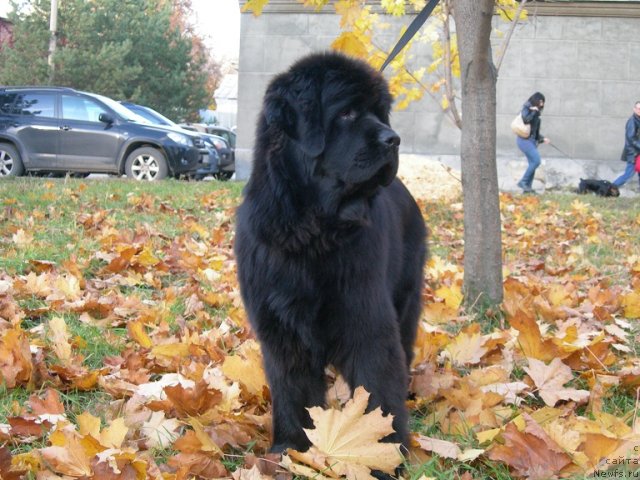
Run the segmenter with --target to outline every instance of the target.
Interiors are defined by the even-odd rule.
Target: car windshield
[[[97,94],[87,93],[87,95],[91,96],[99,100],[110,108],[114,111],[121,117],[127,121],[146,124],[150,124],[151,122],[123,106],[119,103],[107,97]]]
[[[144,109],[148,115],[154,118],[159,122],[157,123],[161,123],[165,125],[177,125],[173,121],[156,111],[148,107],[144,107]]]

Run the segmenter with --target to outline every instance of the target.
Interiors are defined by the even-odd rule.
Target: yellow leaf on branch
[[[366,45],[362,41],[360,36],[352,32],[344,32],[332,43],[331,47],[334,49],[355,57],[366,59],[368,52]]]

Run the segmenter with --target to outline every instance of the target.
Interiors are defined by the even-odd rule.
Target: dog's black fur
[[[273,405],[273,451],[278,452],[290,447],[305,451],[310,444],[302,428],[313,428],[306,407],[319,406],[325,402],[325,367],[331,363],[342,373],[352,388],[363,385],[371,394],[369,408],[381,406],[384,413],[392,413],[395,432],[384,440],[408,444],[408,430],[405,404],[412,351],[421,306],[426,230],[419,208],[403,184],[397,178],[399,137],[389,126],[391,97],[383,77],[364,63],[332,52],[305,57],[272,81],[266,92],[257,131],[253,171],[237,214],[236,254],[241,292],[250,321],[261,344]]]
[[[592,192],[599,196],[608,197],[620,197],[620,192],[618,187],[607,180],[587,179],[580,179],[578,189],[578,193],[583,194],[590,192]]]

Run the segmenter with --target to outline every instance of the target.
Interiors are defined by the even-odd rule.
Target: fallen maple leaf
[[[30,382],[34,366],[32,362],[29,341],[25,333],[18,327],[6,331],[0,337],[0,383],[4,383],[8,388],[12,388],[21,383],[25,383]]]
[[[263,388],[267,383],[262,364],[262,358],[258,343],[253,340],[246,340],[238,350],[236,355],[226,357],[222,367],[223,373],[231,380],[236,381],[245,386],[251,394],[259,396],[262,394]]]
[[[422,449],[436,454],[444,458],[455,459],[463,452],[458,445],[452,442],[422,435],[417,435],[414,439]]]
[[[148,421],[144,423],[140,429],[140,434],[146,438],[148,447],[153,448],[168,448],[175,441],[178,436],[176,432],[181,425],[181,422],[176,419],[166,419],[164,412],[153,412]]]
[[[290,452],[296,458],[309,465],[317,465],[318,461],[313,456],[325,459],[324,467],[338,475],[345,475],[349,478],[372,478],[369,470],[377,470],[391,474],[403,460],[400,450],[400,444],[388,443],[380,443],[380,439],[394,432],[392,425],[392,415],[383,416],[380,407],[365,414],[370,394],[362,387],[358,387],[354,393],[353,399],[348,402],[341,411],[334,409],[325,410],[319,407],[310,408],[309,412],[316,429],[304,429],[313,446],[306,453]]]
[[[524,368],[534,382],[538,390],[539,395],[547,405],[552,407],[561,400],[572,400],[580,402],[586,401],[589,398],[590,392],[585,390],[580,390],[564,387],[565,384],[573,379],[571,368],[564,364],[557,358],[553,359],[548,366],[543,362],[534,358],[528,358],[529,366]]]
[[[446,347],[446,351],[449,355],[453,364],[459,366],[479,363],[487,351],[483,346],[485,342],[485,338],[478,332],[462,332],[455,337],[455,339]]]
[[[520,432],[513,422],[508,424],[502,435],[505,441],[505,445],[494,445],[489,452],[489,459],[503,461],[515,469],[517,474],[526,477],[531,480],[547,480],[554,477],[566,466],[571,463],[571,459],[562,450],[537,424],[533,419],[525,414],[526,427],[524,432]]]
[[[56,356],[63,365],[69,364],[72,356],[71,345],[69,341],[70,335],[67,330],[67,326],[63,318],[59,317],[54,317],[49,322],[49,334],[52,348]]]
[[[57,431],[60,445],[55,445],[41,449],[39,453],[44,462],[55,472],[74,477],[92,476],[93,472],[91,466],[91,458],[96,452],[87,450],[76,432],[65,430],[63,431]]]

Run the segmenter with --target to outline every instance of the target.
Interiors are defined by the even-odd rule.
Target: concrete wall
[[[590,164],[608,162],[607,171],[621,170],[623,166],[618,160],[624,141],[624,124],[632,112],[633,104],[640,96],[640,18],[561,16],[532,15],[527,23],[517,26],[500,70],[497,91],[497,135],[498,157],[522,157],[515,145],[515,139],[508,125],[525,100],[536,90],[546,94],[547,102],[543,116],[542,133],[571,158]],[[339,31],[338,17],[332,14],[285,12],[276,10],[258,17],[248,14],[242,14],[240,43],[237,168],[239,179],[249,176],[255,125],[265,87],[272,76],[288,67],[293,61],[310,52],[327,49]],[[444,114],[433,98],[426,96],[423,100],[414,103],[405,111],[394,111],[391,122],[402,138],[401,150],[405,153],[433,155],[458,155],[460,143],[460,132]],[[392,45],[401,25],[409,24],[410,16],[393,21],[389,35],[378,40],[384,44]],[[414,65],[426,65],[430,55],[427,47],[414,48]],[[559,153],[548,146],[541,146],[542,157],[562,157]],[[640,2],[625,2],[633,8],[640,15]],[[494,43],[495,52],[501,46],[502,38],[495,37]]]

